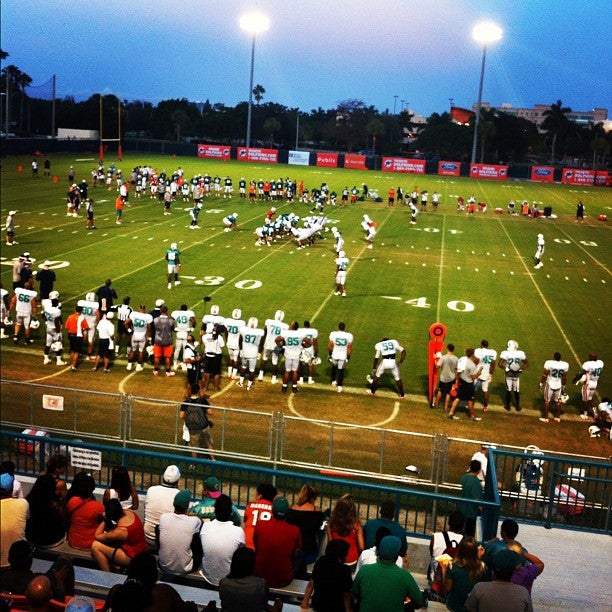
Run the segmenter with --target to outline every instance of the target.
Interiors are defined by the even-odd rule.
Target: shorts
[[[295,372],[298,370],[300,361],[299,357],[295,358],[289,358],[285,357],[285,371],[288,372]]]
[[[71,353],[81,353],[83,345],[83,337],[75,335],[69,334],[69,345]]]
[[[155,358],[161,358],[159,357],[170,358],[173,356],[173,345],[162,346],[154,343],[153,350],[153,354]]]
[[[581,394],[583,401],[587,402],[592,400],[596,390],[597,383],[587,383],[582,386]]]
[[[332,365],[338,369],[344,369],[345,364],[347,360],[345,359],[347,358],[336,359],[338,358],[332,358]]]
[[[454,383],[454,378],[453,380],[446,382],[444,382],[440,381],[438,385],[438,390],[445,396],[449,394]]]
[[[457,398],[462,401],[473,401],[475,396],[475,387],[473,382],[466,382],[459,378],[459,387],[457,391]]]
[[[146,344],[146,336],[139,336],[133,335],[131,341],[131,349],[140,353],[144,351]]]
[[[276,352],[276,347],[268,348],[264,347],[262,357],[265,362],[271,357],[271,361],[273,365],[277,365],[279,360],[279,355],[277,351]]]
[[[340,285],[344,285],[346,284],[346,280],[347,272],[345,271],[338,271],[336,275],[336,284]]]
[[[257,356],[249,357],[245,357],[243,354],[241,357],[241,367],[246,370],[250,372],[255,372],[257,361]]]
[[[189,431],[190,437],[189,446],[193,448],[202,448],[213,449],[213,441],[210,432],[209,428],[203,430]]]
[[[200,368],[197,366],[187,369],[187,380],[190,386],[197,385],[201,379],[201,375]]]
[[[518,392],[520,391],[520,374],[511,372],[506,372],[505,382],[507,391],[511,391]]]
[[[544,396],[545,402],[553,401],[558,404],[560,398],[561,392],[561,387],[554,389],[551,388],[547,385],[545,385],[544,392]]]
[[[227,350],[228,352],[228,357],[230,361],[236,362],[239,358],[239,348],[229,348],[229,346]]]
[[[376,369],[375,376],[379,378],[386,372],[384,371],[388,371],[393,375],[394,380],[399,381],[400,379],[400,374],[398,365],[395,359],[383,359]]]
[[[481,378],[476,379],[475,384],[475,390],[482,389],[483,392],[488,392],[491,379],[490,375],[485,379],[479,379]]]
[[[16,324],[21,325],[26,328],[29,328],[31,320],[31,314],[16,313],[15,322]]]
[[[100,339],[98,346],[98,356],[105,358],[109,358],[112,357],[112,351],[110,348],[110,339]]]
[[[167,269],[167,273],[170,274],[177,274],[179,270],[178,269],[178,265],[174,264],[168,264]]]
[[[222,354],[216,354],[214,355],[206,355],[204,363],[204,373],[211,375],[216,376],[220,375],[221,371],[222,361]]]
[[[121,218],[122,216],[122,209],[116,209],[116,214],[117,218]]]

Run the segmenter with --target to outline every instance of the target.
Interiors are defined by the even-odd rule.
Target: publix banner
[[[345,154],[344,159],[344,168],[359,169],[366,170],[366,156],[362,155],[354,154]]]
[[[550,166],[531,166],[530,180],[534,181],[543,182],[554,182],[554,167]]]
[[[562,172],[562,183],[567,184],[597,185],[604,186],[607,184],[608,172],[582,169],[564,168]]]
[[[508,177],[508,165],[481,164],[470,164],[470,176],[473,178],[480,178],[498,180],[506,180]]]
[[[438,175],[447,176],[459,176],[460,174],[461,165],[460,162],[444,161],[439,161],[438,166]]]
[[[316,166],[325,167],[338,167],[338,153],[333,153],[317,152]],[[345,166],[346,168],[346,161]]]
[[[225,161],[230,160],[230,154],[231,152],[230,147],[221,145],[215,145],[199,144],[197,150],[197,155],[199,158],[216,159],[220,159]]]
[[[278,163],[278,150],[272,149],[254,148],[238,147],[237,152],[237,157],[238,161],[249,162],[272,163]]]
[[[382,171],[387,172],[399,172],[419,174],[425,174],[426,161],[419,159],[391,158],[387,157],[383,157],[382,162]]]
[[[298,165],[307,166],[309,165],[310,153],[303,151],[294,151],[290,150],[288,153],[288,165]]]

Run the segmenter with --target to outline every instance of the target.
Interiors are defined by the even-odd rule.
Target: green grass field
[[[132,307],[144,302],[149,308],[161,296],[172,310],[186,302],[200,320],[205,312],[204,296],[210,296],[226,316],[238,306],[246,317],[270,318],[279,307],[286,312],[286,321],[309,319],[319,331],[322,345],[341,320],[354,335],[354,354],[348,365],[344,396],[331,391],[327,360],[318,367],[316,388],[303,390],[293,401],[304,416],[364,424],[385,423],[386,427],[455,435],[605,456],[606,441],[589,439],[585,424],[577,419],[581,404],[577,386],[567,385],[571,396],[562,425],[544,425],[536,421],[543,403],[538,387],[544,361],[558,350],[570,364],[570,379],[592,350],[611,365],[610,294],[612,251],[608,224],[596,220],[599,214],[611,215],[612,195],[609,189],[510,182],[484,181],[295,166],[271,166],[128,154],[119,165],[128,180],[131,168],[141,163],[171,172],[180,165],[188,178],[197,172],[232,176],[235,190],[232,200],[211,197],[203,203],[199,230],[189,231],[188,203],[174,202],[171,216],[163,216],[161,205],[147,197],[137,201],[132,191],[122,226],[115,225],[114,207],[115,191],[91,187],[90,173],[97,161],[65,156],[52,156],[52,173],[59,181],[30,178],[30,158],[2,159],[2,220],[10,209],[17,210],[16,247],[2,246],[1,279],[5,288],[11,288],[11,260],[26,249],[36,261],[35,268],[46,258],[54,262],[65,315],[89,291],[95,291],[109,276],[120,297],[130,295]],[[437,320],[445,324],[459,355],[485,337],[499,353],[510,339],[517,340],[531,362],[521,381],[523,412],[519,415],[492,410],[479,425],[463,420],[453,423],[426,408],[428,328]],[[293,241],[282,241],[269,248],[255,246],[255,228],[262,223],[270,203],[250,204],[237,198],[238,179],[290,177],[303,181],[309,189],[326,182],[337,191],[365,182],[383,197],[384,203],[368,201],[347,207],[328,207],[325,213],[343,234],[349,263],[346,300],[333,295],[335,266],[331,232],[312,247],[298,251]],[[389,421],[392,380],[382,380],[389,392],[376,399],[365,396],[365,376],[370,372],[375,344],[384,336],[393,337],[406,347],[408,355],[402,375],[408,398],[398,417]],[[54,372],[43,368],[41,341],[25,351],[4,339],[2,346],[3,379],[32,380]],[[84,218],[66,217],[67,169],[72,163],[78,179],[87,178],[95,205],[96,231],[86,231]],[[407,206],[387,207],[386,195],[390,185],[409,193],[414,186],[443,194],[439,212],[420,213],[417,225],[411,225]],[[224,381],[225,389],[220,405],[283,410],[288,401],[266,381],[250,396]],[[120,360],[108,378],[87,372],[54,374],[58,385],[117,391],[126,373]],[[183,389],[183,380],[156,380],[147,371],[133,377],[123,390],[140,395],[179,398]],[[505,213],[509,199],[536,201],[541,209],[550,205],[558,218],[535,220]],[[182,285],[167,290],[165,252],[170,242],[177,242],[182,253]],[[470,197],[489,203],[489,212],[471,217],[456,211],[456,196]],[[360,224],[364,212],[378,223],[374,249],[367,250]],[[546,249],[543,269],[533,270],[536,235],[545,235]],[[503,395],[503,377],[497,371],[491,386],[491,403],[499,408]],[[238,211],[238,231],[223,233],[222,217]],[[305,217],[310,205],[277,203],[277,212],[292,211]],[[585,201],[587,217],[583,225],[573,222],[577,199]],[[599,388],[601,396],[609,393],[609,376],[605,369]],[[504,209],[502,216],[494,213],[496,205]]]

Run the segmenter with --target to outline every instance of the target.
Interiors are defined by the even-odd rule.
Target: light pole
[[[269,20],[267,16],[259,13],[247,13],[241,17],[239,22],[242,29],[252,34],[249,93],[248,103],[247,126],[246,139],[245,144],[246,148],[250,148],[253,89],[254,64],[255,54],[255,42],[257,33],[267,31],[269,27]]]
[[[396,107],[398,96],[399,95],[394,95],[394,109],[393,113],[395,116],[396,112]]]
[[[480,119],[484,74],[485,69],[487,45],[490,43],[500,41],[503,31],[495,24],[491,22],[483,22],[474,26],[472,32],[472,36],[475,41],[483,44],[483,52],[480,77],[478,98],[477,100],[473,139],[471,161],[471,163],[475,163],[476,159],[478,132],[478,127]]]

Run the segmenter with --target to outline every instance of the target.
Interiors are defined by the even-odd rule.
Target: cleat
[[[544,423],[549,423],[549,419],[548,418],[540,417],[539,420],[540,421]]]
[[[340,393],[343,391],[343,386],[338,385],[337,388],[337,392]]]
[[[170,377],[175,376],[175,372],[171,371],[166,371],[165,374],[166,377]]]
[[[65,363],[61,358],[56,360],[56,365],[58,366],[62,366],[66,365],[66,361]]]
[[[347,296],[346,292],[343,292],[342,295],[343,298],[346,298]]]
[[[52,360],[49,357],[45,356],[44,359],[43,364],[46,365],[50,363],[51,363]]]
[[[292,392],[294,393],[298,393],[299,389],[298,389],[297,385],[292,385]]]
[[[337,296],[341,294],[340,293],[339,291],[335,291],[334,294],[335,295]]]
[[[134,365],[130,362],[129,361],[126,367],[126,370],[131,371],[133,366]]]
[[[304,380],[303,377],[300,377],[297,382],[298,385],[300,385],[304,384]]]
[[[449,414],[447,418],[451,420],[459,420],[459,417],[458,417],[454,415]]]
[[[286,392],[287,394],[288,389],[287,385],[282,385],[281,390],[281,392],[285,394]]]
[[[263,381],[264,377],[264,375],[263,371],[261,371],[258,376],[258,380],[261,381]]]
[[[181,284],[181,281],[180,280],[176,280],[175,282],[174,280],[174,285],[177,286]]]
[[[153,373],[153,375],[157,377],[158,375],[159,377],[159,372],[158,370],[154,370]]]
[[[136,371],[138,372],[143,370],[143,368],[142,364],[137,364],[135,368],[135,372]]]
[[[590,418],[588,414],[589,413],[584,413],[580,415],[580,418],[583,420],[589,420]]]
[[[336,385],[337,387],[337,383],[336,381],[332,381],[331,384],[331,385],[335,387]]]
[[[277,384],[278,380],[277,382],[277,376],[273,375],[270,382],[272,383],[270,384]]]
[[[308,380],[308,384],[315,384],[315,380],[311,377],[309,377]]]
[[[553,419],[555,423],[559,424],[561,421],[561,419],[557,417],[556,417]]]
[[[167,288],[170,289],[172,288],[172,284],[170,283],[168,283]]]
[[[253,382],[249,382],[247,385],[247,391],[251,391],[253,388]]]
[[[238,387],[242,388],[244,386],[243,382],[239,380],[236,384]]]
[[[475,417],[471,417],[471,420],[477,422],[482,420],[482,418],[474,416]]]

